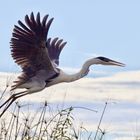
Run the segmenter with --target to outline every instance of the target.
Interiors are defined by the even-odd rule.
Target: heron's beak
[[[112,60],[109,60],[108,63],[109,65],[113,65],[118,66],[125,67],[125,64]]]

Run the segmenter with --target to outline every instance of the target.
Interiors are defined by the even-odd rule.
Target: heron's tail
[[[11,90],[9,91],[12,91],[19,87],[19,86],[23,84],[27,81],[29,80],[29,78],[26,73],[22,73],[19,77],[18,75],[18,80],[14,81],[13,83],[15,83],[11,86]]]

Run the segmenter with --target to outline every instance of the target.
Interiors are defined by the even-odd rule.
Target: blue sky
[[[0,7],[0,28],[1,26],[0,35],[1,48],[0,55],[0,71],[16,72],[19,71],[19,67],[14,63],[10,53],[10,46],[9,44],[13,28],[19,19],[23,21],[26,14],[30,14],[33,10],[34,13],[40,12],[42,16],[49,13],[50,17],[54,17],[54,20],[50,29],[49,36],[53,38],[58,36],[68,42],[61,55],[60,66],[72,70],[79,68],[86,59],[100,55],[108,57],[117,60],[126,64],[126,68],[98,66],[92,68],[95,72],[98,71],[100,75],[103,71],[111,73],[113,70],[113,74],[121,71],[122,75],[115,75],[109,79],[96,79],[89,81],[86,79],[79,81],[79,84],[74,83],[58,87],[55,86],[50,89],[50,95],[48,90],[44,90],[44,96],[41,93],[40,97],[45,97],[47,100],[49,95],[55,103],[59,100],[60,102],[65,96],[61,94],[68,92],[66,98],[71,104],[74,100],[77,104],[89,105],[91,101],[91,107],[95,108],[96,105],[92,105],[96,100],[103,103],[107,99],[112,99],[122,102],[116,105],[116,111],[113,106],[110,114],[110,118],[115,118],[112,123],[112,127],[110,131],[114,130],[116,133],[122,127],[124,133],[131,125],[132,120],[135,125],[135,120],[133,117],[139,118],[140,114],[139,109],[140,104],[139,95],[140,91],[139,86],[140,81],[139,74],[135,71],[140,70],[140,20],[140,0],[89,0],[85,1],[75,0],[68,1],[64,0],[26,0],[22,1],[16,0],[11,1],[9,0],[2,0]],[[35,100],[40,101],[35,93]],[[124,120],[127,115],[131,118],[126,118],[126,123]],[[108,80],[108,84],[101,83]],[[122,124],[120,123],[120,119],[123,119]],[[5,83],[1,79],[0,81],[5,85]],[[128,134],[133,130],[129,129]],[[112,83],[115,81],[116,85]],[[80,101],[77,103],[77,99]],[[126,72],[127,71],[133,71],[131,72]],[[29,99],[34,99],[26,97]],[[139,133],[140,128],[138,130]]]
[[[26,0],[22,1],[14,0],[15,1],[2,0],[0,7],[0,16],[1,20],[0,25],[1,28],[0,33],[1,48],[0,57],[1,55],[0,64],[0,71],[17,71],[18,69],[17,65],[13,61],[10,54],[10,47],[9,43],[11,36],[13,27],[19,19],[23,21],[25,15],[29,14],[33,11],[35,13],[40,12],[42,16],[49,14],[50,16],[55,18],[51,27],[49,34],[50,37],[59,37],[63,39],[68,42],[66,47],[61,54],[60,63],[61,67],[79,68],[86,59],[97,56],[97,55],[101,55],[118,60],[127,64],[127,68],[113,68],[105,67],[101,66],[95,67],[95,70],[104,71],[117,71],[136,70],[140,69],[139,57],[140,47],[140,1],[136,0],[105,0],[90,0],[86,1],[74,0],[69,1],[61,0],[60,1],[50,0],[43,1],[39,0]]]

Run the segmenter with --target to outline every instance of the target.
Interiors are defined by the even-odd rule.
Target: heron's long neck
[[[74,74],[68,75],[67,82],[70,82],[75,81],[87,75],[89,71],[89,67],[94,64],[98,64],[97,63],[96,59],[92,58],[92,59],[87,60],[83,65],[80,71]]]

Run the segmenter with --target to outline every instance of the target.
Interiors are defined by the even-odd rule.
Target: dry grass
[[[34,112],[34,113],[30,111],[30,106],[21,106],[17,101],[16,103],[11,114],[11,115],[6,118],[1,119],[0,130],[0,139],[5,140],[83,140],[82,137],[83,133],[87,133],[87,140],[91,140],[91,133],[86,130],[83,126],[78,128],[76,128],[75,124],[75,120],[72,113],[74,109],[73,107],[68,108],[60,110],[61,111],[57,110],[54,114],[52,111],[47,111],[51,109],[50,108],[47,104],[47,102],[45,102],[43,106],[38,108],[36,112]],[[24,109],[26,108],[24,107],[28,108],[28,111]]]
[[[93,110],[88,108],[82,107],[74,107],[70,106],[69,108],[65,108],[60,110],[58,109],[54,111],[53,106],[48,105],[46,101],[41,106],[37,108],[38,107],[34,108],[33,106],[27,105],[23,105],[19,102],[15,102],[11,107],[11,113],[7,113],[0,118],[0,140],[101,140],[105,137],[106,132],[102,130],[100,126],[107,106],[106,102],[101,116],[99,119],[99,124],[98,124],[96,132],[92,132],[88,131],[85,127],[81,125],[77,127],[76,120],[75,121],[73,110],[78,108],[83,109],[88,111],[97,112]],[[8,81],[3,92],[1,93],[0,98],[0,104],[2,104],[3,99],[6,94],[8,93],[12,94],[8,91],[9,83]],[[32,111],[35,110],[37,111]],[[7,116],[5,115],[8,114]],[[82,119],[81,122],[82,124]]]

